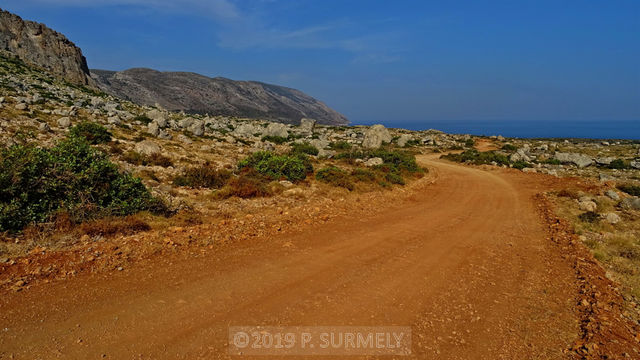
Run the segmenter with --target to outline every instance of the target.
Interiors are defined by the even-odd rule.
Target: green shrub
[[[319,170],[316,174],[316,180],[330,184],[334,186],[346,188],[350,191],[354,190],[355,186],[351,181],[347,172],[335,166],[331,166]]]
[[[520,160],[513,163],[512,162],[512,167],[516,169],[521,170],[525,168],[529,168],[533,166],[530,163]]]
[[[490,151],[486,152],[480,152],[475,149],[470,149],[458,154],[451,154],[443,155],[442,158],[448,159],[453,161],[466,163],[470,163],[478,165],[483,164],[490,164],[495,162],[499,165],[509,165],[510,162],[507,156]]]
[[[405,182],[403,177],[399,174],[395,172],[388,172],[385,176],[385,178],[389,183],[394,184],[405,185]]]
[[[349,143],[345,141],[340,141],[336,142],[331,142],[329,145],[330,148],[336,150],[350,150],[352,147],[353,146]]]
[[[608,165],[607,166],[608,168],[613,169],[626,169],[630,168],[630,165],[623,160],[621,159],[615,159]]]
[[[515,146],[511,144],[504,144],[501,149],[501,150],[508,151],[516,151],[518,148]]]
[[[195,188],[205,188],[216,189],[224,186],[231,176],[231,172],[226,170],[217,170],[208,164],[205,165],[186,169],[183,173],[175,177],[172,184],[179,186],[185,186]]]
[[[356,180],[356,181],[365,182],[374,182],[377,180],[377,176],[373,171],[366,169],[358,168],[354,170],[353,170],[351,174],[352,178]]]
[[[383,149],[379,149],[371,152],[368,157],[372,158],[374,157],[378,157],[382,159],[384,164],[392,166],[400,171],[417,172],[421,171],[421,168],[417,165],[416,161],[415,156],[405,152],[401,151],[388,151]]]
[[[139,179],[119,171],[116,165],[110,161],[104,153],[91,147],[87,140],[82,137],[72,136],[50,149],[26,145],[17,145],[0,151],[0,231],[17,231],[32,223],[47,221],[57,212],[66,211],[78,222],[91,218],[112,215],[123,216],[143,210],[161,211],[165,210],[163,204],[152,196]]]
[[[305,142],[306,143],[296,143],[292,144],[291,154],[292,153],[299,153],[317,156],[319,154],[319,150],[317,148],[310,144]]]
[[[83,137],[91,144],[97,144],[106,143],[111,141],[112,135],[105,127],[99,124],[87,121],[83,121],[70,129],[70,135],[78,137]]]
[[[628,184],[623,184],[617,186],[619,190],[620,190],[630,195],[635,196],[640,196],[640,186]]]
[[[553,158],[542,161],[545,164],[556,165],[560,165],[563,163],[560,160]]]
[[[288,141],[288,138],[284,137],[276,136],[267,135],[269,136],[264,136],[260,139],[263,141],[268,141],[277,144],[283,144]]]
[[[578,218],[583,222],[590,223],[594,223],[600,221],[600,217],[598,213],[590,211],[589,211],[579,215]]]
[[[265,151],[259,151],[251,155],[238,163],[238,169],[251,168],[256,170],[256,172],[273,180],[279,180],[285,178],[290,181],[300,181],[305,179],[308,173],[312,172],[313,168],[308,158],[305,154],[277,155],[271,152]]]
[[[143,123],[144,124],[148,124],[152,122],[152,119],[145,115],[139,115],[133,118],[133,120],[134,122],[139,121]]]
[[[475,140],[470,138],[465,141],[465,147],[468,147],[469,148],[474,146],[475,144]]]

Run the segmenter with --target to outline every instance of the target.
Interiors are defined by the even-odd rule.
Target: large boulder
[[[147,126],[147,132],[152,135],[154,136],[158,136],[160,132],[160,128],[157,123],[156,121],[151,121]]]
[[[580,210],[585,211],[593,212],[597,210],[597,204],[593,201],[581,201],[579,204],[579,206]]]
[[[279,123],[270,123],[265,130],[263,134],[267,136],[274,136],[286,138],[289,136],[288,128],[287,125]]]
[[[161,152],[161,149],[159,145],[152,141],[148,140],[145,140],[140,142],[135,145],[135,151],[142,154],[147,155],[152,155],[157,154]]]
[[[316,120],[307,118],[302,118],[300,122],[300,129],[304,132],[309,134],[313,134],[316,124]]]
[[[57,120],[57,123],[60,128],[67,128],[71,126],[71,119],[68,117],[62,117]]]
[[[406,134],[402,134],[397,140],[397,146],[401,147],[405,147],[409,140],[410,141],[412,139],[410,135]]]
[[[563,163],[572,163],[579,167],[579,168],[583,168],[589,166],[593,164],[593,159],[589,156],[584,154],[576,153],[568,153],[556,152],[554,156],[555,159]]]
[[[382,125],[378,124],[372,126],[365,131],[364,138],[362,145],[365,148],[373,149],[378,148],[384,143],[389,143],[392,139],[391,135],[387,129]]]
[[[203,136],[204,134],[204,122],[201,120],[194,120],[188,128],[188,132],[189,131],[195,136]]]
[[[258,134],[262,133],[262,128],[249,123],[243,123],[236,127],[233,131],[234,135],[244,137],[250,137],[254,135],[254,134]]]
[[[514,162],[523,161],[529,162],[531,159],[526,153],[526,149],[520,148],[522,149],[519,149],[514,153],[510,156],[510,161]]]

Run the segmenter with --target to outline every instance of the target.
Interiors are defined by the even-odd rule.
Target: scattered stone
[[[25,103],[19,103],[15,105],[15,109],[18,110],[24,111],[28,110],[28,105]]]
[[[584,211],[595,212],[597,209],[597,205],[595,202],[591,201],[581,201],[579,204],[579,206],[580,210]]]
[[[195,136],[200,136],[204,135],[204,122],[200,120],[194,120],[188,128],[188,131],[192,133]]]
[[[607,174],[601,173],[599,175],[599,179],[601,182],[614,181],[615,179],[615,178]]]
[[[57,120],[57,123],[60,128],[67,128],[71,126],[71,121],[69,117],[62,117]]]
[[[397,145],[400,147],[405,147],[408,142],[409,141],[411,140],[411,136],[407,134],[402,134],[397,140]]]
[[[270,123],[265,130],[264,135],[269,136],[276,136],[286,138],[289,136],[288,128],[285,124],[277,123]]]
[[[279,184],[286,188],[290,188],[294,186],[294,184],[290,181],[286,180],[282,180],[278,182],[281,183]]]
[[[383,159],[378,157],[373,157],[375,158],[371,158],[364,162],[364,165],[368,167],[371,167],[381,165],[383,164]]]
[[[555,159],[563,163],[572,163],[579,167],[579,168],[583,168],[589,166],[593,164],[592,158],[584,154],[576,153],[566,153],[556,152],[554,156]]]
[[[364,138],[362,145],[364,148],[373,149],[378,148],[384,143],[389,143],[392,139],[391,135],[387,129],[382,125],[378,124],[372,126],[365,131]]]
[[[152,135],[157,137],[160,133],[160,128],[156,121],[151,121],[147,126],[147,132]]]
[[[616,224],[620,222],[621,220],[620,216],[617,214],[613,212],[608,213],[604,214],[604,217],[607,222],[611,224]]]
[[[629,197],[624,199],[623,199],[619,205],[622,209],[640,210],[640,198],[636,197]]]
[[[177,137],[178,140],[186,144],[191,144],[194,142],[191,139],[183,134],[179,134]]]
[[[112,125],[120,125],[122,121],[121,120],[118,116],[112,116],[107,119],[107,122]]]
[[[523,167],[522,172],[527,173],[537,173],[537,170],[534,168],[530,168],[526,167],[528,168],[524,168]]]
[[[313,119],[306,118],[302,118],[300,122],[300,130],[308,134],[313,134],[317,122]]]
[[[640,169],[640,161],[636,160],[630,162],[630,166],[635,169]]]
[[[595,159],[595,162],[599,165],[607,165],[612,164],[610,163],[616,159],[613,157],[599,157]]]
[[[39,126],[39,131],[42,132],[49,132],[51,129],[49,125],[45,122],[41,122]]]
[[[162,151],[161,150],[160,146],[154,142],[150,140],[145,140],[140,142],[135,145],[135,151],[142,154],[149,156],[150,155],[158,154]]]
[[[610,198],[615,201],[619,201],[620,199],[620,198],[619,194],[615,191],[610,189],[605,192],[605,195],[609,197]]]

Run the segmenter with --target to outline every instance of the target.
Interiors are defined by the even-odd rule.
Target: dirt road
[[[85,359],[161,359],[228,358],[227,333],[229,325],[412,326],[413,358],[470,359],[543,359],[566,358],[562,351],[578,336],[579,324],[574,309],[574,276],[569,265],[547,243],[545,230],[531,200],[532,190],[506,175],[470,168],[422,157],[437,180],[420,193],[390,206],[388,210],[372,218],[346,218],[334,220],[311,232],[241,243],[222,254],[176,261],[168,257],[107,276],[87,275],[61,282],[36,286],[25,292],[7,294],[0,299],[0,358]]]

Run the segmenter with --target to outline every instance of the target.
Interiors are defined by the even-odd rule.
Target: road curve
[[[241,244],[217,256],[137,266],[109,277],[81,276],[65,281],[35,287],[25,292],[8,294],[0,299],[0,358],[50,359],[197,359],[228,358],[227,335],[229,325],[336,326],[412,326],[412,355],[400,358],[481,359],[564,359],[562,350],[577,337],[578,325],[573,306],[571,269],[547,243],[547,234],[531,201],[532,191],[507,174],[466,167],[426,157],[419,158],[437,178],[434,183],[378,215],[368,218],[339,218],[311,231]]]

